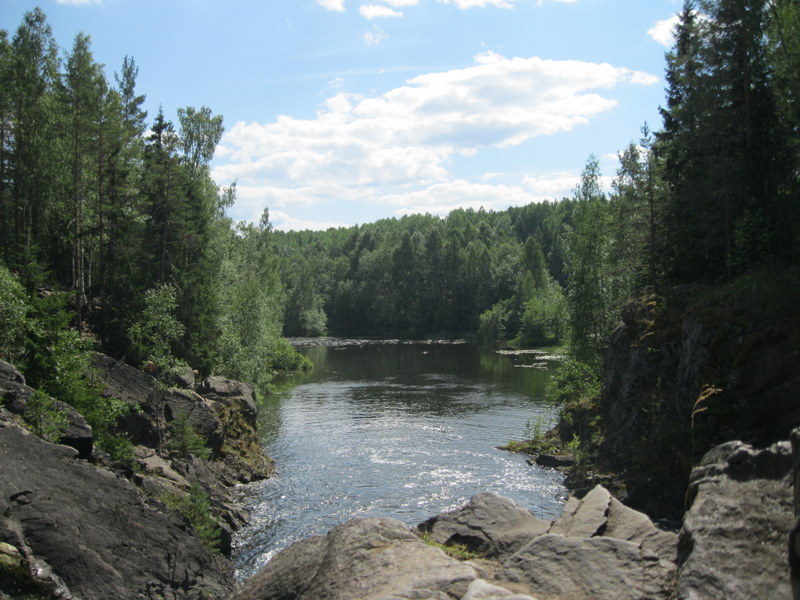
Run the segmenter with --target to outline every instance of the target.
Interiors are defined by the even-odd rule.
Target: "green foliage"
[[[57,442],[69,422],[63,409],[57,405],[56,400],[41,390],[36,390],[26,404],[25,419],[31,427],[35,434],[44,439],[51,442]]]
[[[565,338],[567,318],[567,305],[563,291],[555,281],[548,277],[543,283],[543,286],[535,289],[530,298],[525,304],[519,332],[520,341],[526,346],[546,346],[560,343]]]
[[[583,464],[586,460],[586,451],[580,437],[577,433],[573,433],[573,435],[569,442],[566,444],[568,452],[572,455],[577,465]]]
[[[485,344],[493,346],[506,337],[506,325],[509,318],[509,300],[498,302],[490,309],[480,314],[478,334],[480,340]]]
[[[555,405],[561,406],[568,402],[597,397],[600,391],[602,381],[596,368],[570,357],[566,357],[561,362],[549,380],[545,394],[548,401]]]
[[[430,533],[426,532],[421,535],[422,542],[430,546],[441,550],[450,557],[460,561],[466,561],[478,559],[484,557],[479,553],[469,550],[465,544],[442,544],[434,540]]]
[[[140,362],[149,361],[164,374],[184,365],[173,356],[173,347],[179,338],[183,335],[185,328],[173,315],[177,305],[176,293],[173,287],[168,285],[161,285],[144,292],[144,307],[140,315],[132,324],[129,331],[129,335],[133,347]]]
[[[4,266],[0,264],[0,359],[13,363],[24,361],[25,353],[25,341],[29,332],[30,324],[28,320],[28,313],[29,309],[25,291],[14,275]],[[18,368],[24,368],[24,364],[18,364]]]
[[[193,483],[190,487],[188,494],[170,493],[165,494],[160,498],[169,508],[178,512],[188,520],[203,543],[213,550],[218,550],[221,537],[221,528],[211,515],[211,507],[208,495],[198,483]]]
[[[176,453],[181,457],[185,459],[192,455],[202,459],[208,459],[210,456],[210,451],[202,437],[198,435],[190,421],[189,415],[185,411],[180,411],[169,425],[168,430],[169,436],[167,444],[168,449]]]

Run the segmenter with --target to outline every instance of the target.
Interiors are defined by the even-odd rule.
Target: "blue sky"
[[[104,64],[110,81],[127,54],[139,65],[138,88],[146,96],[150,119],[161,105],[173,121],[178,107],[205,105],[224,117],[225,129],[211,172],[220,186],[237,180],[238,198],[229,215],[256,222],[266,206],[276,229],[299,229],[358,224],[410,213],[446,214],[457,206],[492,210],[570,195],[589,154],[599,156],[607,185],[618,166],[614,155],[637,138],[643,122],[660,128],[658,109],[664,98],[664,54],[671,42],[670,30],[681,0],[41,0],[0,0],[0,27],[13,35],[25,12],[39,5],[46,13],[59,45],[67,52],[77,32],[90,34],[95,60]]]

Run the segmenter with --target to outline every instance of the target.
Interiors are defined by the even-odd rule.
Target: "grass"
[[[428,545],[439,549],[449,556],[460,561],[465,561],[477,559],[484,557],[479,553],[469,550],[467,546],[462,544],[447,545],[437,542],[432,538],[430,533],[427,532],[420,535],[423,542]]]

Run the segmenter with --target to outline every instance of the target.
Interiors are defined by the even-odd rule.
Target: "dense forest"
[[[209,175],[209,163],[223,131],[222,117],[205,107],[179,109],[177,127],[160,111],[149,123],[136,85],[137,65],[127,56],[111,82],[92,56],[90,37],[80,34],[62,59],[42,10],[28,12],[15,34],[0,33],[0,358],[17,363],[44,390],[57,362],[92,345],[116,357],[162,369],[180,363],[267,385],[273,372],[303,365],[281,335],[474,336],[488,343],[564,344],[573,359],[594,372],[622,307],[629,297],[686,282],[730,280],[754,268],[797,266],[800,211],[800,6],[793,0],[686,0],[667,61],[663,128],[652,132],[646,123],[620,155],[610,194],[602,189],[597,159],[589,157],[572,197],[495,212],[457,210],[444,217],[418,215],[320,232],[273,232],[266,209],[259,225],[231,222],[225,211],[235,200],[235,185],[221,191]]]
[[[177,127],[160,111],[149,123],[143,105],[145,98],[136,88],[138,69],[134,60],[126,56],[111,82],[93,58],[89,36],[78,34],[70,51],[58,49],[43,11],[36,9],[27,13],[13,36],[0,30],[0,321],[0,359],[15,363],[32,386],[83,410],[96,431],[103,432],[118,408],[104,403],[84,377],[92,350],[99,350],[165,377],[176,369],[188,367],[253,382],[266,390],[275,372],[302,368],[308,364],[282,337],[283,296],[271,250],[271,227],[266,219],[258,225],[234,224],[224,213],[235,198],[235,187],[222,190],[211,180],[208,166],[223,131],[223,119],[206,107],[178,109]]]

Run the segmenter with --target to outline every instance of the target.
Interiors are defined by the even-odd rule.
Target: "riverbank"
[[[412,531],[395,519],[364,518],[351,520],[321,535],[299,541],[273,558],[268,565],[246,583],[233,600],[315,599],[321,597],[345,600],[390,599],[473,600],[641,600],[750,600],[755,598],[790,597],[792,586],[789,564],[797,565],[798,553],[794,544],[786,551],[797,508],[793,486],[800,473],[791,456],[800,454],[800,429],[792,439],[760,451],[737,441],[710,450],[692,473],[687,515],[679,534],[657,528],[647,516],[622,504],[600,485],[581,496],[572,496],[559,517],[547,521],[496,494],[478,494],[462,507],[427,520]]]
[[[101,355],[96,355],[91,375],[101,383],[105,394],[127,403],[129,409],[115,427],[135,445],[133,463],[119,464],[94,446],[92,431],[80,414],[64,405],[69,424],[48,441],[33,434],[27,426],[34,416],[40,394],[26,385],[24,376],[11,365],[0,361],[0,452],[3,474],[0,483],[0,597],[152,599],[225,598],[237,588],[230,557],[232,534],[247,522],[247,516],[231,499],[230,486],[269,477],[274,470],[273,462],[262,453],[256,430],[256,406],[251,385],[212,376],[196,383],[191,370],[176,379],[173,387],[165,387],[148,374]]]

